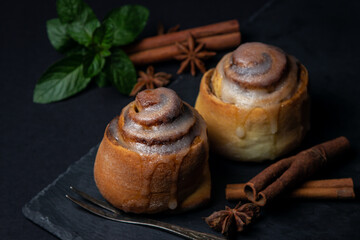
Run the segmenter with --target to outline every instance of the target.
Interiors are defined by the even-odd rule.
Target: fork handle
[[[189,239],[206,240],[224,240],[224,238],[215,236],[215,235],[200,232],[185,228],[175,225],[157,221],[155,220],[150,219],[146,219],[146,221],[137,222],[142,225],[152,226],[153,227],[165,230],[167,231]]]

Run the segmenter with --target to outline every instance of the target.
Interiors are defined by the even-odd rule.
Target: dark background
[[[47,37],[45,25],[46,20],[56,17],[55,0],[29,1],[0,1],[0,86],[1,92],[0,135],[0,239],[53,239],[53,236],[25,218],[21,211],[22,206],[101,140],[105,126],[132,98],[120,95],[114,88],[108,87],[102,89],[92,86],[76,96],[61,102],[43,105],[32,103],[33,90],[37,80],[49,65],[62,57],[51,46]],[[166,29],[179,23],[182,29],[199,26],[235,18],[239,20],[244,42],[249,41],[261,41],[278,46],[296,57],[308,68],[310,75],[310,92],[312,99],[312,128],[299,150],[341,135],[347,136],[352,144],[352,154],[342,161],[335,172],[333,168],[325,177],[352,177],[359,183],[360,168],[358,150],[360,146],[359,127],[360,98],[359,59],[360,55],[358,25],[359,21],[359,1],[244,1],[144,1],[86,0],[100,20],[113,8],[128,3],[139,3],[149,8],[151,16],[141,37],[155,35],[158,22],[163,22]],[[340,238],[355,239],[359,237],[360,232],[355,223],[360,221],[359,202],[340,203],[324,201],[329,210],[333,205],[342,204],[343,216],[317,216],[322,222],[316,231],[332,231],[331,236],[335,239]],[[162,70],[174,74],[170,87],[178,92],[183,99],[193,105],[197,94],[201,73],[194,78],[188,74],[176,75],[177,61],[155,65],[156,70]],[[212,167],[218,172],[214,176],[224,178],[228,175],[226,171],[229,166],[233,169],[240,168],[238,182],[248,181],[248,176],[242,178],[241,174],[246,168],[250,178],[268,164],[257,165],[226,162],[226,167],[222,168],[219,159]],[[302,232],[301,223],[307,219],[293,221],[297,218],[289,213],[289,224],[295,224],[293,229]],[[213,67],[225,52],[220,52],[217,56],[207,62],[207,67]],[[345,233],[337,227],[337,221],[349,223]],[[283,233],[278,229],[274,229],[274,238],[281,238]],[[268,212],[274,216],[279,209]],[[227,183],[238,181],[230,177]]]

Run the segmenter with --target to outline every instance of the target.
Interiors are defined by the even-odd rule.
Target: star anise
[[[182,61],[182,62],[179,69],[178,68],[177,74],[181,73],[190,65],[192,75],[195,76],[196,72],[195,69],[195,65],[203,74],[206,70],[205,65],[203,61],[200,59],[206,59],[212,56],[216,55],[216,52],[207,51],[203,50],[204,46],[204,43],[198,43],[197,47],[196,45],[196,41],[190,33],[189,36],[187,40],[187,44],[183,44],[178,42],[175,43],[178,49],[178,50],[182,53],[174,57],[177,60]]]
[[[165,29],[163,24],[161,23],[159,23],[157,29],[157,35],[163,35],[169,33],[177,32],[179,30],[180,26],[179,24],[176,25],[168,29],[168,30],[165,34]]]
[[[252,203],[248,203],[241,205],[240,201],[236,206],[232,209],[227,206],[226,205],[225,210],[215,212],[205,219],[206,223],[212,228],[217,231],[221,232],[222,234],[227,235],[231,232],[235,230],[238,232],[244,231],[244,227],[250,224],[254,218],[258,217],[260,212],[260,207]]]
[[[134,96],[145,86],[146,89],[154,89],[156,85],[156,87],[161,87],[169,83],[169,79],[171,78],[171,74],[165,73],[166,72],[161,72],[155,73],[154,71],[154,67],[152,66],[148,66],[146,72],[146,73],[143,71],[139,71],[139,75],[138,82],[133,88],[130,94],[130,96]]]

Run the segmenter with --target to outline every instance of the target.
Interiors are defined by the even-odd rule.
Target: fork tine
[[[72,186],[70,186],[70,188],[71,190],[79,195],[85,199],[93,203],[98,206],[108,210],[114,213],[119,214],[121,213],[118,210],[111,206],[107,203],[103,201],[96,199],[81,191]]]

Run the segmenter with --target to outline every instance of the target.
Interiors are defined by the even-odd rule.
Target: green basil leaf
[[[84,60],[84,75],[85,77],[89,77],[91,78],[99,74],[103,68],[105,64],[105,57],[101,56],[101,54],[99,53],[89,53],[85,55]]]
[[[113,42],[114,32],[114,28],[112,24],[110,23],[108,24],[103,24],[95,30],[94,34],[93,35],[93,43],[102,48],[102,49],[106,49],[106,50],[111,48]]]
[[[95,77],[95,81],[98,86],[98,87],[102,88],[103,87],[109,86],[110,84],[111,83],[107,80],[106,75],[104,72],[101,72]]]
[[[125,45],[135,40],[136,37],[138,36],[145,26],[149,15],[148,9],[140,5],[126,5],[116,9],[110,12],[110,14],[105,18],[104,22],[105,26],[110,24],[114,26],[114,36],[113,45],[116,46]]]
[[[87,86],[91,79],[84,77],[83,72],[83,57],[78,55],[74,55],[63,59],[59,61],[50,67],[41,77],[38,81],[35,87],[34,92],[33,101],[37,103],[48,103],[61,100],[69,97],[81,91]]]
[[[75,43],[70,37],[67,33],[66,28],[66,24],[62,24],[59,19],[51,19],[46,22],[48,37],[50,41],[50,42],[57,51],[62,52],[66,51],[67,50],[76,45]]]
[[[80,44],[87,46],[91,43],[92,35],[96,28],[100,26],[100,23],[92,10],[86,3],[81,0],[57,0],[57,9],[60,21],[63,23],[67,23],[67,31],[70,36],[76,41]]]
[[[136,73],[135,68],[133,64],[127,55],[120,49],[116,49],[112,53],[107,62],[105,67],[106,71],[106,75],[113,85],[117,88],[120,93],[128,95],[137,81],[136,78]]]

